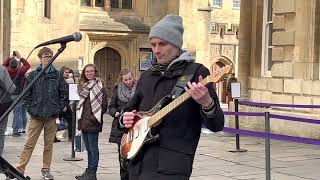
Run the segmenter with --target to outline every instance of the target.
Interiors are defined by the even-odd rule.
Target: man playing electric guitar
[[[191,80],[184,89],[191,98],[187,99],[184,103],[177,107],[170,113],[165,116],[160,115],[162,121],[158,123],[153,115],[146,123],[152,127],[152,134],[156,134],[160,137],[151,143],[147,143],[143,145],[137,154],[129,152],[130,160],[128,169],[130,180],[188,180],[191,174],[193,162],[201,131],[202,124],[212,131],[216,132],[222,130],[224,125],[224,115],[219,105],[218,99],[212,83],[208,83],[205,87],[200,81],[210,74],[208,68],[197,63],[198,67]],[[149,36],[152,50],[156,58],[153,62],[150,69],[142,73],[137,88],[135,96],[129,101],[120,120],[120,124],[129,129],[135,126],[140,120],[136,122],[138,111],[148,111],[162,98],[172,93],[176,83],[179,78],[184,79],[186,67],[196,64],[194,59],[191,54],[181,49],[183,41],[182,39],[183,33],[182,18],[179,16],[168,15],[161,20],[151,28]],[[131,133],[131,139],[137,139],[144,131],[140,130],[146,126],[141,126],[138,133]],[[139,147],[134,144],[130,148]],[[123,138],[128,140],[128,136]]]

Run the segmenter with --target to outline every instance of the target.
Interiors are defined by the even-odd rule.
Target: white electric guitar
[[[135,117],[133,126],[123,135],[120,148],[121,156],[127,159],[132,159],[137,155],[143,144],[147,143],[155,139],[151,133],[151,128],[156,126],[160,124],[162,119],[169,113],[176,108],[181,104],[187,100],[191,96],[185,92],[177,98],[167,105],[160,110],[156,112],[143,113],[139,112]],[[230,74],[232,70],[231,66],[227,65],[220,69],[214,74],[208,76],[200,82],[205,85],[211,82],[218,82],[222,80],[226,75]],[[153,109],[157,109],[156,106],[160,106],[158,102]]]

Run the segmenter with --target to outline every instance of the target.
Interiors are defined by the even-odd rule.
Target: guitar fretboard
[[[187,100],[190,97],[188,93],[184,92],[186,93],[184,93],[167,105],[155,114],[149,118],[148,123],[149,127],[153,127],[158,125],[160,120],[166,116],[169,113],[175,109],[181,104]],[[219,70],[205,78],[206,79],[201,80],[201,84],[206,85],[211,82],[217,82],[223,79],[227,74],[231,73],[231,69],[232,70],[230,66],[225,66]]]
[[[167,105],[155,114],[150,118],[148,123],[149,127],[153,127],[159,121],[163,118],[169,113],[175,109],[181,104],[186,101],[186,100],[190,98],[190,96],[187,92],[184,93]],[[208,82],[207,77],[200,82],[204,85],[206,85]]]

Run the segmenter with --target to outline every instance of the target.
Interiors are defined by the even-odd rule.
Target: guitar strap
[[[184,89],[184,88],[187,84],[187,82],[191,81],[199,67],[200,67],[200,64],[196,63],[189,63],[185,69],[184,72],[184,74],[178,78],[175,85],[173,91],[172,89],[170,96],[171,94],[172,99],[174,99],[181,95],[183,93]]]

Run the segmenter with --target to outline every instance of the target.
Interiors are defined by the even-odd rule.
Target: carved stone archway
[[[122,44],[118,42],[114,42],[110,41],[112,42],[91,42],[91,49],[89,55],[88,63],[94,63],[94,56],[97,51],[104,48],[109,47],[118,51],[121,57],[121,59],[124,63],[125,64],[129,63],[127,62],[129,58],[128,57],[128,49]]]
[[[235,68],[234,70],[235,65],[234,67],[234,62],[227,57],[225,56],[220,56],[218,57],[217,57],[212,60],[212,64],[210,66],[210,72],[213,73],[215,69],[215,67],[213,66],[219,65],[217,66],[222,67],[226,65],[230,65],[232,67],[232,71],[234,74]]]
[[[214,74],[216,70],[225,66],[226,65],[230,65],[232,68],[232,70],[233,74],[235,70],[234,66],[234,63],[228,58],[224,56],[220,56],[215,58],[214,58],[212,62],[213,62],[210,66],[210,73]],[[216,84],[216,92],[220,102],[226,102],[227,90],[227,78],[225,78],[225,79],[217,83]]]

